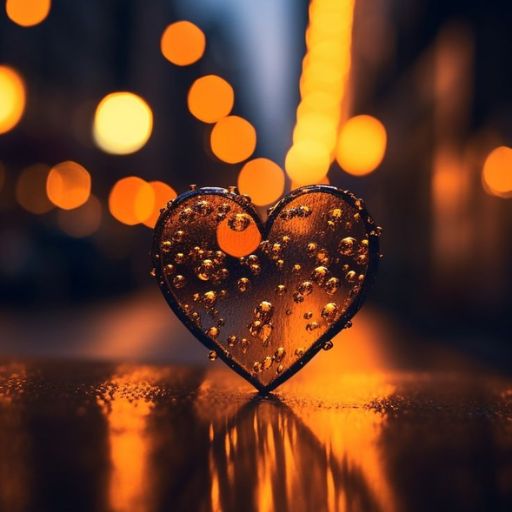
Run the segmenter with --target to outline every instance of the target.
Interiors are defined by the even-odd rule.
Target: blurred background
[[[398,358],[405,353],[419,367],[431,364],[423,355],[439,349],[444,366],[452,365],[448,352],[501,371],[511,371],[512,286],[512,72],[510,66],[512,9],[506,2],[407,0],[221,0],[91,1],[7,0],[0,16],[0,356],[76,357],[170,361],[207,361],[206,353],[174,318],[149,274],[152,231],[160,208],[192,183],[202,186],[237,186],[261,208],[261,214],[291,188],[311,183],[330,183],[361,195],[384,232],[382,238],[383,259],[380,274],[367,306],[346,336],[356,352],[347,356],[363,364],[371,360],[372,348],[388,339]]]

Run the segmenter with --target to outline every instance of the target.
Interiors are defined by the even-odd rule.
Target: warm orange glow
[[[283,171],[276,163],[271,160],[264,158],[257,158],[247,162],[240,171],[238,179],[238,186],[241,193],[249,195],[255,205],[262,206],[275,202],[283,193],[285,180]]]
[[[286,156],[285,165],[286,171],[292,181],[299,185],[303,185],[320,182],[325,176],[329,170],[330,160],[329,154],[326,147],[314,141],[305,140],[293,145]]]
[[[246,120],[238,116],[228,116],[216,123],[212,130],[210,140],[213,153],[221,160],[228,163],[238,163],[250,157],[254,151],[256,146],[256,132],[253,126]]]
[[[485,161],[482,173],[482,181],[484,188],[489,194],[504,198],[512,197],[512,148],[504,146],[500,146],[491,151]]]
[[[347,173],[357,176],[362,176],[373,172],[381,163],[385,154],[387,141],[387,136],[385,128],[379,120],[369,115],[358,115],[348,120],[341,128],[339,135],[336,158],[339,164]]]
[[[101,100],[96,109],[93,126],[93,134],[95,141],[100,148],[109,153],[116,154],[129,154],[140,150],[147,142],[151,135],[153,127],[153,114],[151,109],[144,99],[130,92],[114,92],[106,96]]]
[[[49,172],[46,184],[46,189],[48,197],[53,204],[63,209],[68,210],[76,208],[84,204],[90,196],[91,184],[91,179],[90,175],[86,169],[78,163],[71,161],[65,161],[54,166]]]
[[[85,204],[72,210],[59,210],[57,216],[57,221],[60,229],[68,235],[75,238],[81,238],[93,235],[99,228],[101,222],[102,210],[100,202],[95,196],[91,195]]]
[[[14,23],[24,27],[28,27],[36,25],[42,22],[48,16],[51,6],[51,0],[6,0],[6,5],[5,7],[7,15]]]
[[[19,204],[26,210],[35,214],[42,214],[51,210],[54,206],[49,200],[46,193],[46,183],[49,170],[49,166],[42,164],[36,164],[23,170],[18,179],[16,185],[16,198]]]
[[[196,80],[192,85],[188,94],[188,107],[191,113],[198,119],[206,123],[215,123],[230,113],[233,107],[234,101],[234,92],[232,87],[227,81],[216,75],[207,75]]]
[[[179,21],[169,25],[162,34],[161,43],[161,51],[165,58],[175,65],[184,66],[192,64],[199,60],[203,55],[205,50],[206,40],[205,36],[201,29],[194,24],[188,21]]]
[[[300,84],[301,100],[297,109],[297,119],[293,134],[293,143],[286,157],[285,164],[286,171],[290,178],[298,185],[317,183],[326,175],[334,156],[338,129],[345,106],[351,61],[352,28],[354,8],[354,0],[312,0],[309,13],[309,24],[306,34],[307,53],[304,59]]]
[[[304,183],[300,184],[296,182],[292,181],[290,187],[291,191],[302,186],[307,185],[311,185],[320,184],[329,185],[330,181],[327,175],[326,175],[319,181],[313,183],[309,183],[305,184]]]
[[[225,221],[220,222],[217,228],[217,242],[221,250],[234,257],[240,257],[248,255],[255,251],[261,241],[261,234],[256,224],[252,219],[248,227],[243,231],[235,231],[228,226],[228,219],[224,220]]]
[[[0,66],[0,134],[6,133],[16,126],[22,117],[25,107],[26,95],[24,82],[18,72],[11,68],[6,66]]]
[[[153,211],[154,207],[155,195],[152,186],[144,180],[134,176],[119,179],[112,189],[109,196],[109,209],[112,216],[122,223],[129,225],[133,225],[138,224],[149,218]]]
[[[160,181],[153,181],[148,183],[152,187],[154,195],[154,201],[153,210],[150,216],[143,221],[145,225],[153,229],[160,215],[160,209],[164,208],[169,201],[176,198],[177,194],[175,190],[167,184]]]

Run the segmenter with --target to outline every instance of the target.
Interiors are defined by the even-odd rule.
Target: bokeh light
[[[188,107],[191,113],[198,119],[206,123],[214,123],[226,116],[231,112],[234,102],[234,92],[232,87],[227,81],[216,75],[207,75],[196,80],[192,85],[188,94]]]
[[[329,185],[330,181],[328,175],[326,175],[320,180],[315,182],[309,183],[298,183],[294,181],[291,181],[290,189],[293,190],[306,185],[320,185],[318,184]]]
[[[192,64],[198,61],[203,55],[205,50],[206,40],[205,36],[201,29],[194,24],[188,21],[179,21],[171,24],[164,30],[161,39],[161,51],[164,57],[172,63],[179,66],[184,66]]]
[[[350,119],[341,127],[338,141],[336,157],[339,164],[347,173],[357,176],[362,176],[373,172],[381,163],[385,154],[387,142],[387,136],[385,128],[379,120],[369,115],[358,115]]]
[[[253,126],[246,120],[238,116],[228,116],[217,122],[213,128],[210,136],[211,148],[214,154],[221,160],[228,163],[238,163],[250,157],[254,152],[256,145],[256,132]]]
[[[58,207],[66,210],[70,210],[78,207],[84,204],[89,198],[91,189],[91,178],[89,172],[81,165],[73,161],[65,161],[54,166],[49,172],[46,183],[46,189],[49,200]]]
[[[68,235],[75,238],[81,238],[93,235],[100,227],[102,215],[102,209],[101,204],[97,197],[91,195],[85,204],[72,210],[59,210],[57,214],[57,221],[60,229]]]
[[[25,86],[22,78],[13,68],[6,66],[0,66],[0,134],[6,133],[16,126],[22,117],[25,107],[26,97]]]
[[[151,213],[143,222],[147,227],[154,228],[159,217],[161,208],[164,208],[169,201],[176,198],[177,194],[175,190],[164,182],[158,181],[153,181],[148,183],[152,187],[154,195],[154,200],[153,209]]]
[[[249,195],[255,205],[262,206],[270,204],[274,202],[283,194],[285,182],[284,171],[274,162],[266,158],[257,158],[247,162],[240,171],[238,178],[238,187],[241,193]]]
[[[484,164],[482,172],[482,182],[485,190],[489,194],[504,198],[508,198],[512,197],[512,148],[504,146],[500,146],[492,150],[487,157]]]
[[[96,109],[93,126],[93,137],[100,148],[109,153],[123,155],[139,151],[146,143],[151,135],[153,127],[153,113],[146,101],[136,94],[129,92],[114,92],[106,96],[101,100]]]
[[[17,202],[26,210],[35,214],[43,214],[55,208],[48,198],[46,191],[46,184],[50,167],[44,164],[35,164],[24,169],[19,176],[16,183],[15,193]]]
[[[34,26],[45,20],[49,13],[51,6],[51,0],[6,0],[5,8],[7,16],[15,23],[21,26],[26,27]]]
[[[234,257],[240,257],[249,255],[257,249],[261,241],[261,234],[256,223],[252,220],[246,229],[242,231],[236,231],[229,227],[228,219],[226,219],[217,225],[217,242],[221,250]]]
[[[112,216],[122,223],[129,225],[135,225],[143,222],[151,216],[154,210],[155,194],[152,186],[144,180],[139,177],[132,176],[123,178],[116,182],[111,191],[109,197],[109,209]]]
[[[328,149],[323,145],[315,141],[305,140],[293,145],[287,154],[285,162],[286,171],[291,180],[300,185],[305,185],[320,182],[328,172],[330,164],[330,157]]]

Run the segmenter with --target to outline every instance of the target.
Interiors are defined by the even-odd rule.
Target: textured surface
[[[344,327],[360,306],[377,264],[379,231],[365,209],[362,201],[350,194],[331,187],[306,187],[292,193],[275,206],[265,228],[261,227],[252,206],[242,196],[219,189],[204,189],[181,196],[169,208],[160,219],[155,238],[154,258],[156,275],[169,302],[193,332],[213,349],[212,357],[220,356],[259,386],[270,387],[296,370],[322,347],[332,347],[331,338]]]
[[[222,365],[210,370],[190,367],[118,365],[111,364],[6,362],[0,365],[0,510],[10,511],[211,511],[289,511],[336,510],[373,511],[510,510],[512,506],[512,383],[492,376],[406,373],[333,374],[325,370],[302,372],[280,388],[278,394],[265,400],[256,396],[250,386]]]

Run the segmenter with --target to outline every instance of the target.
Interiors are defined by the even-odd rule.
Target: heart
[[[350,320],[361,306],[378,267],[380,230],[369,215],[362,200],[350,192],[330,186],[317,185],[299,188],[287,195],[269,210],[267,222],[263,225],[249,197],[239,194],[236,188],[195,188],[182,194],[164,208],[155,228],[152,253],[153,272],[169,305],[184,324],[210,351],[210,359],[220,358],[262,392],[270,392],[303,367],[322,348],[332,348],[332,337],[351,324]]]

